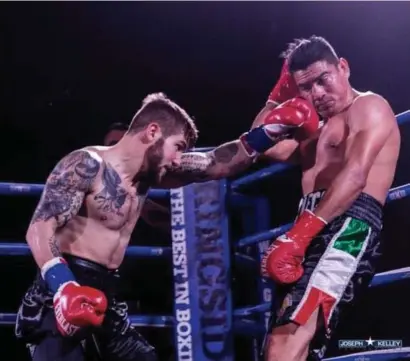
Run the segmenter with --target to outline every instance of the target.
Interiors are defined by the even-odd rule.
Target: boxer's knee
[[[308,355],[310,342],[311,342],[315,334],[317,328],[318,314],[318,309],[311,316],[306,324],[301,326],[291,323],[274,328],[272,332],[269,336],[266,344],[265,355],[265,361],[305,361]]]
[[[293,354],[293,350],[289,347],[291,340],[290,340],[295,331],[297,325],[291,323],[283,326],[276,327],[269,336],[267,340],[265,352],[265,361],[297,361],[296,355]]]

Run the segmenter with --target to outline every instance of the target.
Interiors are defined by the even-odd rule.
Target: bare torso
[[[140,214],[147,194],[140,194],[137,190],[138,184],[133,184],[123,179],[120,175],[109,163],[104,160],[104,148],[86,148],[92,156],[101,163],[99,174],[95,180],[91,191],[86,196],[78,214],[74,217],[63,227],[57,233],[61,252],[75,255],[98,263],[112,269],[118,268],[122,262],[133,230]]]
[[[350,147],[351,143],[349,136],[349,132],[352,126],[349,122],[350,121],[349,114],[351,106],[347,110],[329,119],[323,127],[319,130],[315,136],[303,141],[300,145],[303,175],[302,180],[302,188],[305,195],[314,191],[327,189],[338,174],[342,168],[343,164],[348,157],[352,156]],[[384,204],[388,190],[391,186],[395,172],[396,162],[399,154],[400,146],[400,136],[399,129],[397,126],[391,133],[385,145],[377,156],[368,176],[366,185],[363,192],[372,196]]]

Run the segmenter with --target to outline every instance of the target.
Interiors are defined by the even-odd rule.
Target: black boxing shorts
[[[33,361],[102,361],[155,361],[157,357],[154,349],[131,325],[128,315],[128,308],[126,303],[118,299],[118,290],[120,286],[120,278],[118,270],[110,270],[98,264],[75,256],[64,254],[63,256],[69,265],[78,282],[82,285],[96,288],[104,292],[108,301],[108,307],[103,324],[99,327],[83,329],[72,337],[62,337],[57,329],[53,308],[52,295],[38,272],[35,280],[24,296],[17,315],[15,333],[18,339],[22,340],[28,347]]]
[[[329,223],[324,229],[312,242],[308,248],[303,263],[304,273],[300,280],[290,286],[277,286],[275,299],[272,305],[272,313],[268,332],[271,332],[273,328],[290,323],[301,325],[305,324],[315,310],[319,307],[319,315],[317,331],[310,345],[308,361],[322,360],[332,333],[336,327],[342,313],[363,291],[367,289],[375,273],[375,264],[380,255],[379,248],[382,223],[383,206],[375,199],[366,193],[361,193],[349,210]],[[299,205],[299,214],[304,210],[314,210],[324,194],[324,191],[317,191],[304,196]]]

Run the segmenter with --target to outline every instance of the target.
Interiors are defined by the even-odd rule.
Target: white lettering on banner
[[[267,303],[272,301],[272,292],[271,287],[265,279],[261,279],[262,286],[262,290],[261,288],[263,302]],[[260,259],[262,259],[265,253],[269,246],[270,242],[271,241],[265,241],[258,243],[259,253],[260,255]],[[272,312],[268,311],[264,313],[264,320],[266,330],[268,328],[270,319],[271,313]]]
[[[188,310],[176,310],[177,332],[177,336],[178,334],[177,340],[179,360],[192,360],[192,341],[191,332],[192,334],[191,326],[189,322],[191,317],[189,308]]]
[[[185,284],[177,284],[175,285],[176,303],[189,305],[189,291],[188,282],[183,283]]]
[[[192,328],[190,323],[191,315],[189,293],[187,255],[186,238],[183,188],[171,190],[170,204],[172,213],[171,220],[172,232],[171,230],[172,240],[173,265],[175,300],[175,307],[176,329],[178,353],[178,361],[192,361]]]

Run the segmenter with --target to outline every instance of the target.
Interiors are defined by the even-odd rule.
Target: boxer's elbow
[[[57,256],[59,254],[57,240],[55,236],[55,232],[57,227],[55,220],[50,220],[46,222],[41,221],[39,222],[31,223],[26,233],[26,241],[35,259],[39,265],[45,262],[53,256]]]
[[[40,235],[44,234],[44,230],[41,228],[43,228],[40,224],[36,223],[34,224],[30,224],[30,225],[26,233],[26,241],[29,247],[33,253],[37,253],[41,248],[41,243],[42,236]]]

